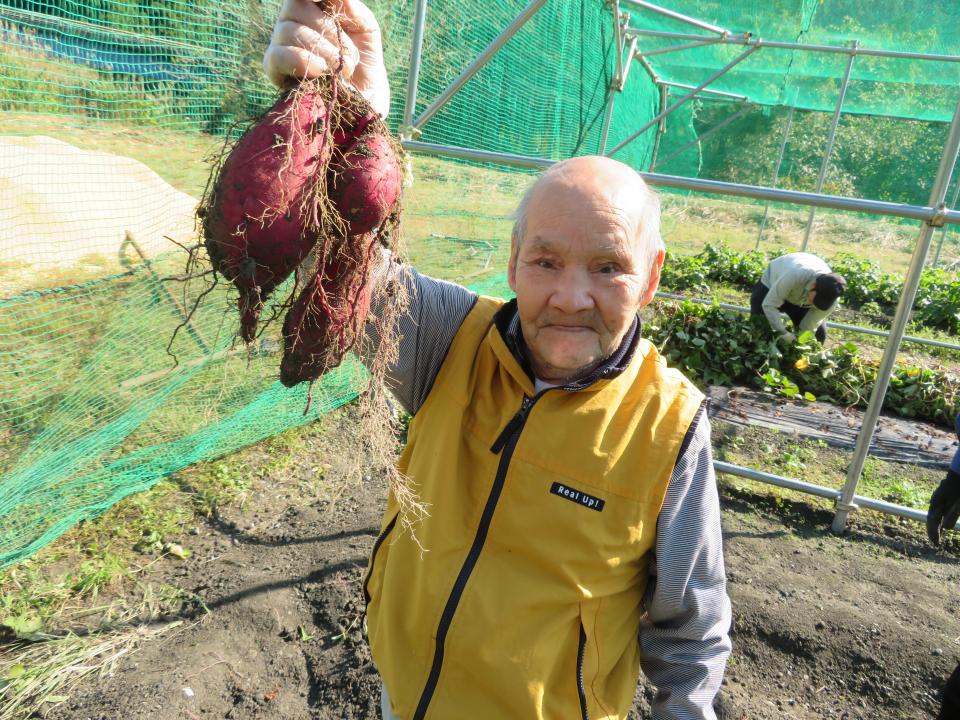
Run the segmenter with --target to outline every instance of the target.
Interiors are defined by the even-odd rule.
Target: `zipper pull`
[[[520,409],[511,419],[504,428],[491,447],[491,452],[496,454],[501,452],[509,438],[521,429],[533,404],[533,398],[525,396]]]

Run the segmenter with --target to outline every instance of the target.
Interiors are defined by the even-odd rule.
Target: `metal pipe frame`
[[[663,136],[666,131],[666,121],[664,117],[660,122],[657,129],[648,170],[652,171],[657,162],[659,152]],[[660,111],[663,112],[667,106],[669,95],[669,88],[664,85],[659,85],[660,99]]]
[[[615,82],[619,82],[619,80],[622,76],[623,64],[622,54],[625,43],[624,32],[624,26],[622,22],[619,0],[611,0],[611,8],[613,16],[616,52],[615,63]]]
[[[658,48],[646,51],[643,51],[639,54],[645,57],[676,52],[689,49],[694,49],[719,43],[722,39],[718,37],[709,39],[704,41],[686,43],[679,45],[662,48]]]
[[[841,491],[810,483],[715,460],[713,465],[716,472],[745,478],[751,480],[758,481],[836,501],[841,497]],[[920,522],[926,522],[926,513],[919,510],[888,502],[862,496],[854,496],[854,501],[857,506],[902,517]],[[954,529],[960,529],[959,522]]]
[[[824,323],[829,327],[873,336],[889,338],[891,334],[887,331],[827,321]],[[942,341],[914,336],[904,335],[902,339],[906,342],[933,346],[951,350],[960,350],[960,344],[949,343]],[[713,305],[715,301],[696,298],[691,298],[681,295],[657,290],[656,296],[676,300],[681,300],[706,305]],[[726,303],[716,303],[720,308],[747,313],[752,312],[749,307]]]
[[[615,99],[617,92],[612,84],[608,89],[607,106],[605,112],[604,121],[601,138],[599,154],[604,155],[606,152]]]
[[[922,226],[906,277],[891,329],[891,341],[887,344],[878,369],[877,379],[870,397],[843,490],[831,528],[835,533],[844,532],[849,512],[855,508],[854,499],[857,485],[866,459],[899,348],[914,302],[921,275],[935,227],[927,222]],[[929,201],[931,206],[943,207],[949,181],[955,167],[960,146],[960,101],[958,101],[938,170],[932,186]]]
[[[829,168],[836,135],[851,74],[856,55],[852,52],[849,57],[841,83],[840,89],[827,140],[814,192],[822,192],[824,182]],[[801,251],[806,251],[812,231],[816,208],[811,207],[809,213],[803,239],[801,245]],[[856,50],[859,44],[856,40],[851,43],[851,50]]]
[[[619,0],[612,0],[612,9],[615,33],[615,72],[607,91],[607,100],[600,144],[600,155],[605,154],[608,141],[609,131],[613,113],[616,93],[622,91],[624,84],[624,70],[623,59],[624,39],[622,19],[620,11]],[[631,41],[635,45],[635,40]]]
[[[620,85],[619,90],[622,91],[624,89],[627,78],[636,54],[636,46],[639,38],[634,37],[631,38],[626,60],[620,79]]]
[[[413,115],[415,110],[422,56],[422,50],[428,0],[416,0],[416,6],[411,51],[410,67],[408,75],[401,137],[408,139],[412,138]]]
[[[712,127],[707,131],[674,152],[660,163],[665,165],[671,160],[681,154],[689,148],[702,142],[746,113],[758,107],[751,103],[747,103],[744,107],[726,118]],[[657,163],[651,163],[651,172],[655,169]]]
[[[412,124],[414,129],[419,130],[462,88],[464,84],[478,72],[509,39],[513,37],[525,24],[545,4],[547,0],[532,0],[526,7],[471,63],[421,114]]]
[[[640,54],[636,54],[635,57],[638,62],[640,62],[650,77],[653,83],[659,85],[664,85],[666,81],[662,81],[648,61]]]
[[[745,101],[749,100],[748,96],[704,88],[700,92],[740,101]],[[660,80],[659,83],[667,86],[690,90],[695,89],[696,86],[670,81]]]
[[[945,225],[941,230],[935,257],[932,264],[935,269],[938,265],[942,249],[947,232],[947,228]],[[953,209],[957,209],[957,204],[960,199],[960,176],[957,179],[957,184],[951,201],[949,207]]]
[[[678,108],[697,95],[703,89],[736,66],[761,47],[755,46],[742,53],[723,68],[715,73],[697,87],[643,126],[631,136],[622,142],[605,156],[611,157],[624,147],[630,143],[663,118],[667,117]]]
[[[639,8],[646,9],[670,18],[675,19],[690,25],[716,33],[722,36],[730,35],[729,31],[720,27],[682,14],[678,12],[667,9],[644,0],[621,0],[626,4]]]
[[[691,178],[639,171],[640,176],[647,182],[655,186],[802,205],[912,219],[931,223],[938,227],[945,223],[960,224],[960,211],[937,207],[922,206],[771,188],[735,183]],[[507,165],[514,167],[533,169],[549,167],[558,161],[529,156],[480,150],[416,141],[404,141],[403,146],[412,152]]]
[[[776,187],[785,152],[786,147],[794,116],[795,108],[791,104],[789,112],[788,118],[781,141],[778,155],[772,175],[770,187],[774,188]],[[765,204],[764,214],[759,229],[755,249],[759,249],[760,244],[767,222],[769,211],[769,205]]]
[[[797,43],[766,40],[750,36],[729,34],[718,41],[723,44],[754,46],[761,46],[778,49],[795,50],[837,54],[852,54],[878,57],[910,59],[944,62],[960,62],[960,55],[944,55],[928,53],[917,53],[902,51],[891,51],[860,47],[854,51],[848,47]],[[631,28],[628,33],[648,37],[694,41],[703,41],[710,40],[711,36],[635,28]]]

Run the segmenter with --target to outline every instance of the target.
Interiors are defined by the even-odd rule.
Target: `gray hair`
[[[661,205],[659,195],[646,185],[641,225],[638,238],[644,271],[648,272],[653,265],[658,253],[666,250],[661,234]],[[550,168],[526,189],[516,209],[511,216],[513,223],[511,235],[512,247],[511,256],[516,254],[525,235],[530,202],[535,190],[550,171]]]

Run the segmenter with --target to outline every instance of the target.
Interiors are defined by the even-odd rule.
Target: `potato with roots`
[[[310,409],[313,381],[340,364],[349,351],[358,352],[369,372],[369,381],[358,402],[355,466],[348,473],[357,477],[376,468],[386,477],[404,510],[403,526],[411,528],[424,511],[395,464],[399,432],[384,380],[398,352],[397,318],[406,308],[407,286],[389,271],[398,252],[402,176],[401,149],[382,119],[389,108],[389,86],[383,64],[379,25],[368,8],[353,0],[284,0],[265,58],[264,69],[282,93],[273,107],[243,134],[213,172],[198,213],[206,250],[216,275],[227,278],[239,291],[240,337],[249,345],[270,321],[261,321],[266,300],[292,277],[288,296],[273,300],[270,320],[285,312],[282,331],[284,352],[280,368],[280,382],[289,387],[309,381],[306,412]]]
[[[313,253],[317,258],[316,275],[297,301],[297,310],[284,321],[286,351],[284,379],[316,380],[317,373],[292,370],[298,358],[313,368],[332,368],[353,344],[370,303],[354,303],[358,282],[370,280],[370,265],[380,256],[369,251],[374,245],[394,249],[402,176],[398,145],[379,115],[359,93],[332,74],[302,82],[284,92],[279,101],[239,139],[217,171],[199,211],[202,223],[205,245],[216,270],[234,284],[239,291],[240,335],[247,344],[255,339],[265,299]],[[328,343],[335,347],[323,363],[307,359],[303,347],[318,348]],[[280,308],[291,306],[292,297],[281,303]],[[316,322],[302,324],[307,316]]]
[[[314,222],[311,198],[318,174],[325,174],[331,154],[330,134],[326,127],[328,117],[327,106],[318,92],[291,92],[277,102],[266,115],[243,135],[224,162],[200,210],[206,249],[215,269],[238,288],[241,336],[246,343],[253,341],[264,301],[278,285],[285,281],[310,252],[318,238],[310,227]]]
[[[318,269],[286,315],[283,327],[284,353],[280,368],[280,381],[289,388],[301,382],[314,380],[341,363],[344,357],[357,343],[370,307],[371,280],[366,270],[359,270],[358,264],[368,269],[372,266],[374,254],[378,252],[378,243],[372,233],[360,236],[351,236],[347,252],[341,256],[318,260]],[[328,291],[332,278],[349,277],[352,284],[348,287],[341,287],[341,294],[333,294]]]

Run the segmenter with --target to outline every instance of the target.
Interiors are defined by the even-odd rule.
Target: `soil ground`
[[[155,562],[139,582],[183,588],[182,601],[151,620],[158,626],[178,619],[186,621],[121,660],[112,675],[83,682],[64,703],[42,705],[33,717],[79,720],[163,720],[207,718],[355,719],[379,717],[379,683],[363,635],[363,604],[360,582],[368,553],[377,535],[386,488],[376,477],[332,497],[328,488],[339,485],[337,465],[326,471],[325,489],[304,493],[322,458],[331,463],[349,453],[336,433],[339,411],[320,424],[301,430],[302,442],[292,461],[256,480],[245,504],[225,508],[178,540],[193,552],[187,561],[167,556]],[[960,568],[955,542],[938,551],[926,546],[916,524],[860,512],[844,537],[829,534],[830,513],[803,501],[775,499],[762,487],[722,481],[721,494],[729,591],[734,606],[733,651],[722,691],[723,716],[734,720],[785,718],[929,718],[936,711],[938,689],[960,658],[960,621],[958,617]],[[252,476],[272,458],[265,444],[241,451]],[[632,718],[647,717],[652,689],[640,683]],[[718,443],[731,429],[714,425]]]

